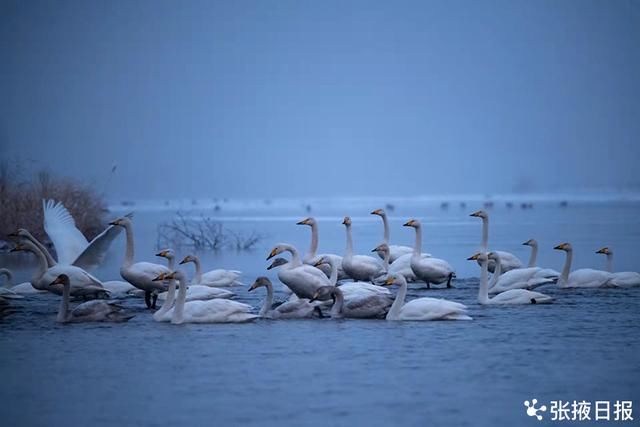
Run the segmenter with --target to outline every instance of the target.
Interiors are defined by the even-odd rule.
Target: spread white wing
[[[73,218],[65,207],[59,202],[57,203],[52,200],[43,201],[44,223],[45,231],[54,245],[56,250],[58,264],[71,265],[87,246],[88,242],[84,236],[77,228]]]

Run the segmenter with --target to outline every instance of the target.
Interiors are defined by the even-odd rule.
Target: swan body
[[[370,295],[382,295],[390,297],[391,295],[388,289],[366,282],[348,282],[339,286],[344,298],[348,300],[358,297]],[[315,265],[321,265],[325,264],[330,266],[330,279],[329,277],[330,286],[337,286],[337,267],[334,259],[330,257],[321,257],[316,261]]]
[[[199,257],[192,255],[188,255],[179,263],[182,265],[191,262],[195,264],[195,275],[193,281],[194,284],[213,287],[227,287],[239,285],[244,285],[239,279],[242,275],[242,271],[221,269],[216,269],[203,273]]]
[[[48,268],[46,258],[37,246],[29,240],[24,240],[13,248],[10,252],[25,251],[33,253],[36,257],[38,261],[38,266],[34,272],[31,280],[31,284],[33,288],[44,291],[48,291],[59,295],[63,294],[64,286],[59,283],[51,285],[59,275],[65,275],[70,282],[70,295],[76,297],[89,297],[96,298],[108,295],[108,291],[103,287],[100,281],[82,269],[78,267],[67,265],[57,264],[52,267]]]
[[[416,238],[410,265],[413,272],[417,279],[423,280],[429,288],[431,283],[437,284],[446,283],[447,287],[451,287],[451,281],[455,274],[454,270],[448,262],[441,259],[430,257],[422,257],[421,253],[422,241],[422,229],[420,221],[411,218],[404,226],[415,228]]]
[[[255,320],[258,316],[252,313],[252,306],[227,299],[213,299],[204,301],[200,300],[187,302],[186,300],[188,284],[185,275],[180,271],[173,272],[159,275],[155,280],[159,281],[170,280],[178,280],[180,287],[173,307],[171,310],[171,324],[194,323],[242,323]]]
[[[338,267],[338,280],[348,279],[349,277],[342,268],[342,257],[336,254],[317,254],[318,242],[318,237],[319,233],[317,221],[313,217],[310,217],[298,222],[297,225],[306,225],[311,227],[312,237],[309,251],[302,260],[304,264],[313,265],[317,257],[329,257],[333,259]],[[330,275],[330,267],[324,264],[316,268],[318,268],[323,271],[328,278]]]
[[[380,216],[383,222],[384,232],[384,243],[388,245],[389,251],[389,263],[391,264],[395,263],[397,259],[404,255],[412,254],[413,248],[409,246],[393,245],[389,243],[390,238],[390,234],[388,220],[387,215],[384,209],[378,209],[371,212],[372,215]],[[380,258],[384,260],[384,253],[377,252]]]
[[[12,280],[13,276],[12,272],[8,269],[4,268],[0,268],[0,277],[4,275],[7,279],[5,286],[0,286],[0,298],[9,299],[21,299],[24,297],[15,291],[16,290],[11,289]]]
[[[345,255],[342,260],[342,266],[347,275],[357,281],[372,281],[376,278],[385,273],[383,266],[377,259],[370,256],[360,255],[353,255],[353,245],[351,228],[352,224],[350,217],[345,217],[343,223],[346,229],[346,238],[347,238]]]
[[[291,253],[291,261],[283,265],[278,272],[278,279],[300,298],[312,298],[316,290],[323,286],[328,286],[330,283],[326,275],[320,270],[312,266],[302,264],[297,250],[294,246],[283,243],[274,247],[267,258],[268,260],[285,251]]]
[[[127,296],[132,291],[137,289],[134,286],[127,282],[121,281],[107,281],[102,283],[103,287],[113,296]]]
[[[334,300],[330,313],[330,318],[383,318],[392,304],[392,300],[389,296],[373,294],[358,294],[345,301],[345,297],[340,287],[330,286],[326,286],[318,289],[314,294],[310,301],[312,302],[320,299],[333,298]]]
[[[389,275],[385,281],[385,285],[399,284],[400,288],[394,301],[386,316],[386,320],[401,321],[454,320],[473,320],[467,313],[467,307],[463,304],[442,299],[425,297],[412,300],[407,303],[405,301],[408,285],[406,279],[401,275]]]
[[[84,236],[76,226],[74,219],[62,203],[51,200],[43,201],[44,228],[55,247],[59,264],[76,266],[88,271],[92,270],[103,262],[112,242],[121,233],[121,228],[110,225],[89,243]]]
[[[608,284],[615,287],[619,287],[623,288],[640,286],[640,273],[636,272],[613,272],[613,252],[609,247],[605,247],[595,252],[598,254],[605,254],[607,258],[607,270],[611,275]]]
[[[573,249],[570,243],[563,243],[553,248],[567,252],[564,266],[560,276],[558,279],[558,286],[562,288],[594,288],[610,286],[608,281],[612,278],[611,273],[605,271],[585,268],[571,271],[571,267],[573,256]]]
[[[271,282],[267,277],[262,276],[257,278],[255,282],[250,287],[247,291],[252,291],[260,287],[265,287],[267,291],[267,295],[259,314],[261,317],[273,319],[293,319],[308,318],[312,317],[319,312],[319,308],[315,304],[310,303],[308,299],[303,299],[297,298],[283,303],[272,309],[273,301],[273,286]]]
[[[501,293],[490,299],[488,289],[488,268],[489,258],[493,258],[496,263],[498,275],[501,263],[500,262],[499,255],[492,252],[488,256],[486,253],[480,252],[467,259],[470,260],[475,260],[480,262],[481,271],[478,298],[478,302],[483,305],[514,305],[537,304],[551,303],[553,299],[547,295],[538,292],[521,289],[511,289]]]
[[[159,264],[147,262],[140,262],[134,263],[134,243],[133,228],[131,220],[127,217],[121,217],[109,224],[125,228],[126,242],[126,249],[124,261],[120,269],[120,273],[122,278],[137,288],[145,291],[145,302],[148,308],[155,308],[155,302],[157,298],[157,294],[166,290],[166,285],[160,281],[153,280],[161,274],[167,274],[171,271],[166,267]],[[153,294],[153,302],[150,300]]]
[[[62,285],[63,287],[62,300],[56,320],[62,323],[101,322],[125,322],[135,316],[126,312],[123,307],[112,301],[93,300],[81,304],[77,306],[72,310],[69,309],[70,288],[70,281],[68,275],[61,274],[49,285],[53,286]]]
[[[501,272],[502,260],[500,263],[500,270],[494,270],[494,274],[489,285],[489,293],[498,293],[513,289],[526,289],[531,290],[543,285],[555,283],[560,275],[557,271],[551,269],[541,268],[535,266],[537,258],[538,244],[535,239],[530,239],[522,244],[533,247],[529,260],[528,267],[513,269],[503,273]],[[501,259],[500,252],[496,251],[495,256]],[[490,256],[489,261],[493,260]]]
[[[205,301],[218,298],[227,299],[233,298],[235,294],[229,290],[212,287],[201,285],[189,285],[187,289],[187,294],[185,300],[187,302],[199,300]],[[168,291],[159,294],[157,299],[164,300],[168,297]]]
[[[502,265],[501,265],[503,273],[515,269],[524,267],[520,259],[511,253],[503,251],[492,251],[499,255]],[[482,219],[482,232],[481,251],[487,253],[488,249],[489,218],[488,213],[482,210],[481,209],[469,215],[473,217],[478,217]],[[495,273],[495,261],[490,260],[488,267],[491,273]]]
[[[372,250],[372,252],[376,252],[383,257],[383,266],[389,275],[402,274],[408,282],[415,282],[417,279],[411,268],[411,263],[412,253],[403,255],[397,258],[393,264],[389,265],[390,257],[390,248],[386,243],[382,243]],[[431,257],[427,253],[426,257]],[[425,257],[425,253],[421,255]]]

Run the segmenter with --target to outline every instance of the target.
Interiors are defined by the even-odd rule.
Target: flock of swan
[[[317,221],[311,217],[296,223],[311,227],[311,246],[304,257],[292,244],[282,243],[272,248],[266,260],[273,260],[267,269],[278,269],[277,277],[291,295],[285,302],[275,305],[273,283],[265,276],[258,277],[248,288],[249,293],[265,287],[266,297],[260,309],[233,300],[235,292],[228,288],[242,286],[240,271],[221,269],[203,272],[198,256],[186,255],[178,265],[193,263],[196,271],[190,281],[184,269],[177,269],[175,252],[168,248],[155,255],[166,259],[166,265],[135,260],[133,222],[130,214],[112,221],[104,231],[89,242],[77,228],[74,219],[62,204],[43,200],[44,228],[54,246],[56,257],[26,229],[20,229],[9,236],[17,242],[11,252],[30,252],[36,257],[37,263],[29,282],[11,286],[12,274],[7,268],[0,269],[0,276],[7,276],[7,286],[0,287],[0,307],[7,307],[9,300],[24,298],[27,293],[51,292],[62,297],[56,320],[63,323],[100,321],[125,322],[134,316],[112,297],[134,296],[143,297],[155,321],[175,324],[249,322],[260,318],[281,319],[322,317],[341,318],[377,318],[391,320],[472,320],[465,304],[440,298],[422,297],[406,301],[409,283],[422,282],[429,288],[439,284],[451,289],[455,273],[449,262],[422,251],[422,226],[419,220],[411,219],[403,225],[415,230],[414,246],[391,245],[388,218],[383,208],[370,213],[381,217],[384,229],[383,241],[367,255],[354,253],[351,217],[345,217],[346,248],[344,254],[318,253],[319,233]],[[541,304],[554,302],[552,297],[533,289],[546,285],[568,288],[640,287],[640,274],[636,272],[613,272],[613,252],[607,246],[596,252],[606,256],[606,270],[586,269],[571,270],[574,251],[570,243],[562,243],[553,248],[567,253],[562,272],[537,266],[538,243],[534,238],[522,243],[532,248],[527,267],[512,253],[489,249],[489,215],[482,209],[470,215],[482,219],[482,237],[479,251],[467,259],[478,263],[480,268],[478,304],[485,305]],[[124,229],[126,240],[126,247],[120,271],[123,281],[102,281],[90,273],[103,262],[110,245]],[[71,308],[71,297],[90,299]],[[389,289],[393,284],[398,286],[395,297]],[[288,259],[277,256],[286,253],[290,255]],[[163,303],[156,309],[158,299]]]

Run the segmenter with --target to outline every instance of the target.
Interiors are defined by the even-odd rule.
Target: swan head
[[[612,254],[612,252],[609,247],[604,247],[595,252],[597,253],[595,254],[603,254],[608,255]]]
[[[284,258],[280,257],[276,258],[275,258],[271,264],[267,267],[267,270],[270,270],[277,267],[284,265],[288,263],[288,260]]]
[[[8,234],[8,237],[13,238],[29,238],[31,235],[28,230],[27,230],[23,228],[18,228],[15,232]]]
[[[326,264],[332,267],[334,263],[330,257],[324,256],[318,256],[312,260],[313,264],[314,267],[318,267],[321,265]]]
[[[495,261],[500,261],[500,257],[498,253],[494,252],[489,252],[487,256],[487,258]]]
[[[25,243],[18,243],[8,252],[16,252],[25,251],[29,251],[32,249]]]
[[[489,257],[488,256],[487,254],[482,252],[479,252],[475,254],[466,259],[472,261],[487,262]]]
[[[382,284],[382,285],[386,286],[397,285],[401,285],[403,281],[403,279],[406,283],[406,279],[405,281],[403,276],[400,274],[390,274],[392,275],[388,275]]]
[[[538,246],[538,242],[534,239],[530,239],[526,241],[521,244],[524,245],[533,247]]]
[[[178,270],[175,271],[167,273],[161,273],[155,278],[151,280],[153,281],[157,281],[176,280],[184,280],[186,277],[182,271]]]
[[[382,243],[370,251],[373,252],[380,252],[385,253],[389,252],[389,247],[386,243]]]
[[[116,219],[110,222],[109,225],[125,227],[131,224],[131,221],[129,217],[128,216],[124,216]]]
[[[168,259],[174,259],[175,257],[175,252],[171,249],[168,248],[168,249],[161,250],[161,251],[155,254],[155,256],[160,257],[162,257]]]
[[[49,286],[52,286],[60,284],[65,285],[69,285],[70,283],[69,277],[65,274],[59,274],[54,281],[49,284]]]
[[[250,292],[260,287],[265,287],[271,285],[272,285],[270,279],[264,276],[259,276],[249,288],[248,291]]]
[[[567,252],[572,251],[572,247],[570,243],[562,243],[554,247],[555,250],[561,250]]]
[[[312,226],[316,224],[316,220],[312,217],[309,217],[296,223],[298,225],[305,225]]]
[[[410,219],[410,220],[406,222],[403,226],[408,227],[417,228],[420,226],[420,222],[416,219]]]
[[[309,302],[313,302],[317,300],[326,300],[330,298],[335,298],[334,296],[337,291],[337,288],[333,286],[322,286],[316,290],[309,301]]]
[[[179,264],[181,265],[184,264],[191,262],[196,262],[196,257],[192,255],[186,255]],[[165,257],[169,259],[171,258],[167,257]],[[160,256],[162,255],[157,255]]]
[[[488,215],[486,211],[482,210],[478,210],[470,214],[470,216],[474,217],[478,217],[484,219],[488,219]]]
[[[286,251],[286,249],[284,245],[283,244],[279,244],[273,248],[266,259],[267,260],[268,260]]]
[[[350,217],[349,216],[345,216],[343,220],[342,224],[346,226],[350,226],[352,225],[352,221]]]
[[[386,211],[385,213],[384,209],[377,209],[373,211],[369,214],[380,216],[382,217],[386,215]]]

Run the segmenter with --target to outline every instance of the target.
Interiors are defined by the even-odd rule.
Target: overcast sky
[[[512,191],[519,188],[540,191],[589,187],[640,187],[640,1],[634,1],[292,1],[4,1],[0,2],[0,140],[2,159],[19,159],[25,167],[41,167],[103,186],[114,163],[118,167],[108,193],[114,197],[247,197],[353,195],[398,195]]]

